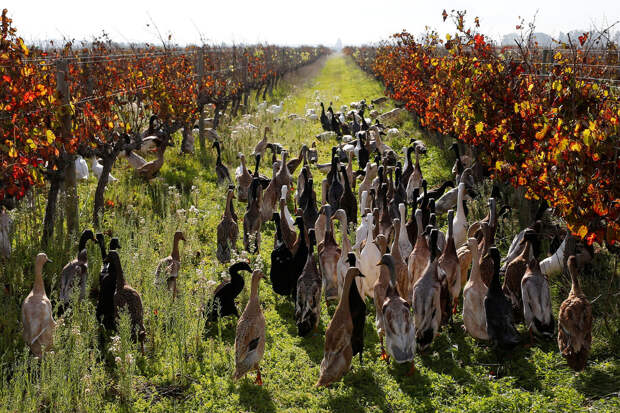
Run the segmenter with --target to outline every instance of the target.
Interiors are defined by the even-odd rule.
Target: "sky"
[[[312,44],[334,45],[339,37],[345,46],[377,42],[405,29],[414,34],[422,33],[427,25],[443,34],[453,31],[453,24],[442,22],[441,14],[443,10],[467,10],[471,20],[476,16],[480,17],[481,32],[499,41],[502,35],[515,31],[520,16],[530,20],[536,13],[537,30],[557,37],[561,31],[566,32],[577,29],[587,30],[593,24],[600,28],[620,20],[620,0],[577,1],[569,0],[501,2],[497,0],[465,1],[374,0],[338,1],[313,0],[309,2],[276,0],[243,1],[235,0],[170,1],[110,0],[93,1],[5,0],[3,7],[7,8],[19,35],[28,43],[52,39],[73,38],[79,40],[90,39],[104,31],[115,41],[160,43],[155,25],[166,39],[170,33],[177,44],[201,44],[201,36],[209,43],[267,43],[287,45]],[[620,23],[615,30],[620,31]]]

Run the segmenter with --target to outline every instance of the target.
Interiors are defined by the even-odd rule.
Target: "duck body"
[[[333,233],[332,221],[328,217],[331,213],[331,208],[326,208],[325,238],[318,246],[318,256],[322,277],[322,283],[326,301],[339,300],[338,290],[337,265],[341,255],[341,250],[334,238]]]
[[[116,288],[114,296],[114,305],[115,319],[118,319],[120,311],[124,310],[128,312],[130,317],[132,334],[132,339],[140,341],[142,348],[142,352],[144,352],[144,341],[146,334],[143,322],[143,310],[142,301],[139,293],[128,284],[126,282],[117,251],[114,250],[109,252],[106,261],[112,266],[117,277],[116,282]]]
[[[256,252],[259,250],[260,246],[261,235],[260,231],[262,224],[261,208],[262,202],[262,187],[258,178],[255,177],[250,188],[249,200],[247,209],[244,215],[243,224],[244,233],[243,236],[243,242],[245,250],[249,252],[253,251]],[[250,237],[251,235],[255,236],[253,249],[250,248]]]
[[[66,305],[69,304],[73,290],[74,279],[79,279],[80,293],[78,298],[82,299],[86,296],[86,279],[88,275],[88,259],[86,247],[86,244],[88,240],[97,241],[92,230],[88,229],[82,232],[78,246],[78,255],[76,258],[65,265],[61,272],[61,278],[59,299]]]
[[[415,214],[415,218],[417,222],[416,226],[418,231],[418,233],[415,245],[407,261],[411,287],[413,287],[422,276],[428,262],[430,255],[430,251],[427,240],[423,233],[422,217],[422,213],[420,210],[416,210]]]
[[[558,346],[562,356],[566,359],[568,364],[573,370],[580,371],[584,369],[591,349],[592,334],[592,308],[591,304],[585,296],[579,284],[577,272],[575,255],[568,258],[568,267],[571,278],[572,284],[570,292],[566,300],[561,304],[558,316]]]
[[[46,294],[42,276],[42,270],[45,263],[50,262],[44,253],[39,253],[35,259],[35,278],[33,288],[23,302],[21,310],[21,319],[23,326],[23,338],[25,342],[36,357],[41,357],[44,350],[50,350],[53,344],[53,337],[56,324],[53,318],[52,311],[52,306],[50,301]]]
[[[321,276],[317,268],[317,264],[314,255],[314,246],[316,242],[314,232],[311,228],[308,235],[310,243],[309,244],[308,253],[305,265],[301,274],[297,281],[297,290],[295,310],[295,319],[299,336],[306,336],[313,330],[317,328],[320,319],[321,301],[321,293],[322,281]]]
[[[248,194],[249,188],[252,182],[252,176],[247,168],[244,154],[239,153],[240,164],[235,173],[235,179],[237,183],[237,197],[240,202],[248,202]]]
[[[542,273],[537,260],[534,257],[528,264],[526,271],[521,281],[522,294],[525,325],[529,330],[538,335],[549,338],[553,337],[554,333],[554,319],[553,317],[549,285],[546,278]]]
[[[483,282],[480,275],[480,270],[477,243],[475,238],[469,238],[468,243],[471,254],[471,258],[472,266],[469,279],[463,291],[463,307],[462,316],[464,325],[466,332],[476,339],[483,340],[489,340],[487,329],[486,313],[484,303],[488,288]]]
[[[283,240],[281,233],[281,223],[280,214],[274,213],[273,217],[276,227],[276,242],[273,250],[271,254],[271,259],[270,278],[273,289],[276,294],[287,296],[291,294],[291,290],[293,286],[294,281],[296,285],[296,279],[291,278],[291,266],[293,259],[293,255]]]
[[[412,304],[414,311],[417,344],[422,350],[430,346],[432,341],[438,333],[441,322],[441,306],[440,301],[441,285],[438,276],[438,263],[436,250],[437,234],[438,230],[433,229],[431,232],[431,242],[428,263],[422,274],[421,278],[413,285]]]
[[[116,280],[117,276],[115,272],[115,268],[110,265],[110,263],[103,262],[100,273],[99,280],[99,290],[96,311],[96,315],[97,319],[106,329],[111,331],[116,329],[116,322],[114,314],[114,295],[116,288]],[[99,244],[102,254],[102,260],[105,261],[107,254],[105,248],[103,234],[97,234],[96,238]],[[109,250],[115,250],[121,248],[117,238],[112,238],[109,246]]]
[[[293,257],[290,268],[290,275],[292,280],[291,285],[291,295],[294,302],[296,302],[297,292],[297,282],[303,271],[308,257],[308,245],[306,242],[306,237],[304,221],[302,217],[297,216],[296,221],[299,231],[293,250]]]
[[[265,277],[259,270],[255,270],[252,275],[252,281],[250,298],[237,324],[235,342],[235,371],[232,377],[236,380],[247,374],[251,369],[257,369],[257,376],[256,383],[261,385],[262,381],[260,373],[259,364],[264,355],[265,347],[265,319],[261,309],[258,293],[260,280]]]
[[[499,252],[496,247],[491,247],[489,254],[493,260],[494,270],[494,274],[492,282],[488,289],[484,302],[485,311],[487,320],[487,330],[490,340],[498,347],[502,349],[507,350],[514,348],[520,341],[519,335],[513,323],[513,312],[511,302],[507,299],[502,291],[499,278],[500,258]]]
[[[387,353],[399,364],[413,361],[416,348],[416,329],[411,316],[410,306],[408,302],[399,296],[396,284],[396,275],[391,255],[383,254],[380,264],[387,266],[390,273],[390,283],[386,292],[386,297],[381,309],[383,318],[386,349]],[[412,370],[415,368],[412,362]]]
[[[361,275],[358,268],[351,267],[346,274],[343,297],[339,302],[333,317],[326,330],[325,337],[325,345],[324,356],[321,362],[320,369],[320,376],[316,386],[327,386],[341,379],[350,369],[354,352],[354,342],[356,338],[355,333],[354,316],[353,311],[360,311],[355,307],[359,305],[359,302],[352,303],[350,299],[352,294],[357,290],[354,283],[354,278]],[[357,351],[361,356],[361,348]],[[362,331],[362,346],[363,344],[363,329]],[[356,341],[355,345],[360,345]]]
[[[230,261],[231,257],[231,250],[236,248],[239,230],[238,225],[236,221],[236,217],[233,217],[232,200],[235,198],[233,189],[229,189],[227,195],[225,210],[221,220],[217,227],[217,243],[216,256],[220,263],[226,263]]]
[[[82,156],[78,155],[76,156],[75,163],[76,179],[81,180],[88,180],[89,176],[89,171],[88,166],[86,162]]]
[[[176,282],[181,266],[179,247],[179,243],[181,240],[185,241],[184,234],[180,231],[176,231],[173,237],[173,247],[170,255],[160,260],[155,272],[155,283],[161,285],[165,282],[169,290],[176,296]]]
[[[214,321],[219,318],[231,315],[239,316],[235,301],[236,297],[242,292],[245,284],[243,277],[239,273],[241,270],[251,272],[252,270],[248,263],[241,261],[234,264],[229,267],[230,279],[222,281],[215,290],[213,296],[212,307],[207,317],[207,321]]]
[[[98,162],[97,158],[93,156],[91,159],[91,168],[93,172],[97,179],[100,179],[103,171],[103,165],[102,165]],[[119,180],[117,179],[110,174],[108,176],[108,181],[111,182],[115,182]]]
[[[378,279],[380,274],[380,269],[376,265],[381,258],[381,253],[378,247],[373,241],[373,233],[372,229],[373,225],[373,214],[367,214],[367,224],[369,228],[367,232],[366,243],[361,251],[359,266],[360,270],[365,276],[361,281],[361,288],[360,292],[363,296],[367,296],[374,299],[374,286]]]
[[[513,309],[513,316],[516,321],[522,321],[523,317],[522,280],[526,272],[528,264],[530,260],[530,245],[533,245],[535,234],[531,231],[526,231],[523,241],[524,247],[521,254],[509,263],[506,269],[504,281],[502,288],[503,293],[510,299]]]
[[[443,310],[448,312],[448,318],[450,318],[452,313],[456,313],[456,308],[458,304],[461,288],[461,269],[452,233],[453,212],[451,209],[448,214],[448,233],[445,246],[439,260],[439,265],[440,277],[442,280],[442,288],[446,290],[449,300],[448,307]]]

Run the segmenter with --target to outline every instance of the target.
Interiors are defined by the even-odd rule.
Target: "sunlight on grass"
[[[324,343],[324,332],[333,310],[323,306],[319,331],[314,337],[298,338],[293,320],[294,308],[290,301],[274,294],[268,281],[261,285],[260,296],[267,323],[266,353],[261,366],[265,386],[254,386],[252,375],[233,383],[235,318],[205,324],[203,314],[213,287],[208,281],[219,282],[228,269],[215,260],[216,228],[224,209],[225,191],[215,185],[214,151],[210,149],[203,163],[196,156],[180,155],[175,147],[166,153],[166,162],[158,178],[147,184],[137,178],[124,161],[118,161],[113,172],[120,181],[109,186],[105,197],[114,203],[107,208],[101,229],[121,238],[120,254],[127,281],[142,295],[147,338],[144,358],[128,339],[127,325],[123,324],[116,345],[99,342],[92,301],[76,302],[57,330],[55,352],[36,362],[24,351],[19,320],[19,307],[32,286],[32,259],[37,251],[46,193],[39,191],[15,213],[17,246],[12,260],[2,268],[2,279],[13,287],[12,296],[0,293],[0,369],[0,411],[250,411],[254,412],[297,411],[379,412],[392,411],[579,411],[587,409],[612,412],[620,409],[617,396],[620,374],[614,345],[595,337],[592,367],[579,377],[569,370],[553,341],[539,343],[529,349],[520,347],[499,367],[494,351],[463,334],[460,315],[456,316],[454,326],[445,328],[427,353],[416,356],[417,374],[407,377],[408,366],[388,365],[379,359],[379,343],[374,324],[374,306],[368,308],[363,367],[356,357],[351,373],[328,389],[315,389]],[[239,150],[249,156],[265,125],[272,125],[274,140],[284,144],[295,158],[302,144],[311,144],[321,129],[319,122],[288,121],[286,116],[292,112],[303,116],[308,108],[318,109],[318,102],[333,102],[335,110],[354,101],[382,96],[382,87],[343,56],[335,55],[307,70],[306,76],[291,75],[270,100],[286,104],[276,123],[271,115],[259,112],[247,118],[257,129],[232,140],[229,133],[242,121],[238,118],[221,126],[224,160],[233,176]],[[388,142],[397,152],[413,137],[425,139],[430,153],[420,162],[431,187],[450,177],[451,155],[440,149],[407,118],[398,123],[402,135]],[[174,302],[169,293],[153,283],[158,260],[170,253],[173,232],[182,229],[188,241],[181,245],[182,266],[179,279],[179,296]],[[76,254],[74,243],[67,241],[59,228],[47,253],[55,262],[44,270],[45,288],[53,303],[57,301],[60,269]],[[260,255],[250,257],[252,267],[261,267],[267,275],[275,230],[271,222],[265,224]],[[79,185],[81,226],[89,227],[96,180],[92,179]],[[101,258],[95,246],[89,243],[89,289],[97,287]],[[332,142],[319,143],[320,162],[328,162]],[[249,276],[237,304],[240,312],[249,298]],[[472,213],[482,216],[486,213],[481,201],[472,205]],[[321,173],[314,169],[316,190],[320,200]],[[501,380],[489,380],[489,369],[501,370]],[[237,203],[234,207],[241,221],[246,204]],[[264,161],[260,171],[270,176],[270,167]],[[382,112],[394,107],[390,101],[381,107]],[[554,303],[561,301],[555,288]]]

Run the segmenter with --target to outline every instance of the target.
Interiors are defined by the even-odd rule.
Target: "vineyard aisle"
[[[92,300],[76,301],[58,327],[54,353],[37,362],[24,351],[19,321],[20,304],[32,287],[32,259],[38,250],[38,236],[29,229],[43,218],[44,191],[36,192],[30,208],[19,208],[15,216],[17,240],[14,259],[5,270],[9,282],[15,285],[14,296],[7,299],[0,292],[0,365],[5,373],[0,380],[0,411],[94,411],[307,412],[342,412],[475,411],[479,412],[564,411],[618,411],[620,404],[613,393],[619,391],[620,371],[613,344],[594,336],[590,367],[577,377],[560,355],[555,341],[540,341],[530,348],[520,347],[500,366],[494,351],[463,333],[460,313],[455,316],[454,325],[443,329],[427,352],[415,355],[416,373],[408,377],[409,366],[382,361],[373,305],[368,304],[362,366],[356,356],[345,379],[327,388],[315,388],[323,355],[325,330],[335,309],[323,303],[319,330],[305,338],[298,338],[292,301],[273,294],[268,276],[275,231],[272,221],[263,228],[260,256],[248,255],[252,268],[261,268],[268,278],[260,284],[260,300],[266,321],[266,346],[261,368],[263,386],[254,385],[254,372],[236,382],[232,380],[235,360],[235,317],[204,325],[205,302],[213,288],[226,274],[227,267],[216,261],[216,231],[226,200],[225,188],[215,186],[215,150],[204,164],[194,156],[179,155],[177,149],[168,152],[159,178],[145,185],[122,160],[117,162],[111,174],[120,180],[110,185],[106,193],[106,211],[102,229],[119,238],[122,247],[119,253],[126,279],[142,296],[146,332],[145,355],[131,342],[128,321],[123,317],[118,338],[101,347]],[[231,123],[240,131],[234,141],[229,140],[231,129],[226,120],[220,130],[224,162],[233,176],[238,165],[237,152],[244,152],[252,172],[255,164],[250,155],[265,126],[272,128],[273,140],[282,144],[296,157],[302,144],[310,145],[322,130],[319,121],[307,122],[289,118],[290,113],[304,116],[309,108],[320,112],[317,102],[332,103],[335,111],[352,102],[383,96],[383,86],[360,70],[350,59],[336,53],[287,78],[274,92],[268,105],[284,103],[277,122],[271,114],[260,111]],[[158,260],[170,254],[174,231],[183,230],[187,242],[181,245],[181,268],[178,283],[179,295],[174,302],[163,286],[153,283]],[[453,157],[427,140],[428,153],[419,161],[430,188],[449,178]],[[54,262],[44,268],[45,287],[53,303],[57,302],[60,269],[75,255],[75,247],[55,243],[47,252]],[[408,114],[398,122],[399,133],[385,140],[397,152],[412,139],[425,139]],[[88,226],[96,181],[92,178],[79,186],[81,229]],[[89,289],[95,288],[102,263],[98,248],[89,242]],[[328,163],[334,140],[317,143],[320,163]],[[250,275],[244,271],[245,287],[236,304],[240,314],[249,299]],[[470,212],[475,219],[486,215],[486,201],[473,201]],[[324,174],[313,167],[314,185],[319,198]],[[235,202],[240,234],[246,204]],[[555,315],[561,300],[555,286],[552,292]],[[271,177],[270,167],[263,162],[259,171]],[[379,107],[382,113],[395,107],[389,101]],[[247,121],[258,127],[255,131],[240,128]],[[496,370],[501,379],[489,379],[489,370]],[[509,236],[498,244],[505,254]],[[271,160],[271,151],[267,150],[264,157]]]

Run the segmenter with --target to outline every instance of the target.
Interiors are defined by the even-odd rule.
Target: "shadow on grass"
[[[316,364],[320,364],[323,358],[325,337],[325,326],[320,321],[317,330],[308,334],[306,337],[300,337],[298,344],[306,353],[312,362]],[[293,325],[294,329],[294,336],[297,336],[297,329],[295,325]]]
[[[381,411],[393,411],[392,407],[387,403],[384,392],[375,378],[373,370],[369,367],[361,367],[357,366],[343,378],[343,383],[347,390],[346,394],[333,396],[329,389],[323,390],[328,392],[327,401],[330,411],[335,412],[352,412],[365,411],[368,404],[377,405]]]
[[[579,375],[575,382],[575,388],[584,395],[589,398],[599,398],[607,396],[618,391],[620,387],[620,365],[616,360],[610,362],[607,369],[604,364],[591,364],[582,372]]]
[[[238,390],[239,394],[239,402],[242,407],[243,405],[243,411],[266,413],[274,412],[276,411],[276,407],[272,399],[270,392],[264,387],[251,383],[250,381],[254,374],[253,372],[248,375],[247,379],[244,379],[240,382]]]
[[[236,326],[238,319],[235,315],[229,316],[223,318],[218,321],[208,322],[205,323],[205,328],[203,336],[204,339],[212,338],[219,339],[219,332],[221,329],[221,341],[229,345],[233,345],[236,337]],[[218,322],[221,323],[218,330]]]

